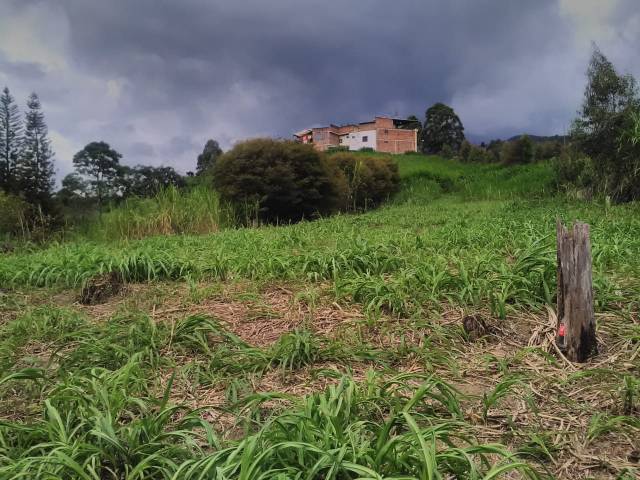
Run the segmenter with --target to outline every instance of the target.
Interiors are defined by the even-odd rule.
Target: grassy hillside
[[[640,289],[640,211],[637,205],[616,206],[568,201],[553,194],[553,174],[548,163],[508,168],[492,165],[463,165],[433,157],[399,156],[403,190],[383,208],[360,215],[343,215],[289,226],[204,230],[184,220],[180,229],[159,230],[177,235],[153,235],[159,228],[131,228],[132,234],[109,235],[95,232],[88,238],[0,257],[0,474],[0,478],[172,478],[179,479],[392,478],[634,478],[638,473],[640,375],[638,303]],[[591,224],[595,292],[601,354],[585,365],[568,365],[553,349],[555,278],[555,222],[558,217],[570,222],[577,218]],[[129,282],[123,292],[97,306],[77,304],[78,289],[89,277],[115,271]],[[146,224],[150,216],[131,206],[112,214],[125,230],[133,217]]]

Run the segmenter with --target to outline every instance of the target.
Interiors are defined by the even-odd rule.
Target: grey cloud
[[[153,157],[156,153],[154,146],[150,144],[143,142],[135,142],[130,145],[129,149],[129,153],[133,156],[138,157]]]
[[[5,76],[12,79],[17,78],[29,81],[38,81],[45,78],[46,74],[42,67],[37,64],[29,62],[13,62],[7,59],[0,52],[0,72]]]
[[[424,110],[437,100],[455,104],[472,139],[506,136],[525,131],[533,133],[558,133],[574,114],[580,99],[590,40],[576,44],[574,21],[563,13],[559,1],[513,2],[494,0],[442,1],[406,0],[399,2],[372,0],[358,2],[275,0],[247,0],[242,2],[191,0],[178,2],[166,0],[110,1],[60,0],[58,13],[68,19],[69,39],[66,54],[70,71],[57,74],[42,70],[44,77],[5,69],[0,58],[0,69],[11,86],[29,77],[29,88],[45,92],[43,102],[58,130],[76,146],[102,137],[125,155],[125,163],[143,157],[150,163],[172,165],[183,171],[191,170],[206,138],[217,138],[225,149],[244,137],[268,135],[287,137],[300,127],[331,122],[362,121],[376,114],[424,115]],[[621,27],[619,36],[605,42],[623,69],[636,68],[638,54],[629,48],[640,40],[632,22],[640,22],[636,0],[622,0],[607,20],[612,28]],[[13,0],[10,7],[17,12],[26,5]],[[31,1],[28,8],[44,8],[45,2]]]

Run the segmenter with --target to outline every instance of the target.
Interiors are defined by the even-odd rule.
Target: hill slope
[[[0,257],[0,478],[242,479],[331,478],[539,478],[537,471],[553,478],[633,478],[639,473],[634,455],[640,448],[637,299],[640,295],[640,213],[637,205],[614,206],[568,201],[553,194],[551,166],[542,164],[514,167],[459,164],[434,157],[399,156],[403,190],[383,208],[360,215],[344,215],[287,226],[221,230],[214,234],[161,236],[119,241],[78,241]],[[594,276],[600,354],[586,365],[568,365],[553,348],[555,272],[554,232],[556,218],[585,220],[592,225]],[[124,289],[92,306],[77,303],[80,284],[110,271],[127,279]]]

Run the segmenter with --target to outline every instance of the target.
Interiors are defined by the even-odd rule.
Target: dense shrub
[[[508,165],[532,163],[535,159],[535,146],[529,135],[523,135],[516,140],[504,143],[501,152],[501,159],[503,163]]]
[[[558,141],[546,141],[540,143],[536,145],[536,159],[541,160],[546,160],[556,158],[561,154],[562,150],[562,144]]]
[[[357,155],[346,153],[339,153],[329,157],[329,161],[344,177],[347,186],[346,201],[342,207],[347,210],[363,210],[376,207],[386,200],[399,189],[400,179],[397,164],[389,157]],[[337,180],[341,182],[340,175],[336,175]]]
[[[499,139],[491,140],[487,146],[486,150],[488,154],[488,158],[490,162],[500,162],[501,153],[505,142]]]
[[[327,150],[330,152],[347,152],[350,150],[348,146],[342,145],[332,145],[327,148]]]
[[[330,213],[339,206],[339,193],[326,160],[312,146],[288,141],[277,141],[269,139],[254,139],[236,145],[233,149],[219,157],[214,168],[214,184],[224,201],[228,201],[238,209],[256,207],[259,220],[273,223],[297,221],[302,219]]]
[[[464,140],[462,143],[458,152],[458,156],[461,162],[468,162],[472,147],[471,143],[467,140]]]
[[[492,156],[485,148],[476,146],[466,140],[462,142],[462,143],[460,148],[458,152],[458,158],[463,162],[488,163],[493,160]]]
[[[449,145],[445,144],[442,148],[439,153],[440,156],[446,159],[451,159],[455,156],[455,152],[453,148]]]
[[[594,163],[592,159],[574,147],[564,149],[554,162],[554,167],[559,188],[583,198],[591,198],[597,191],[596,173]]]
[[[11,234],[15,234],[25,227],[25,223],[28,215],[29,205],[19,198],[14,196],[5,194],[4,192],[0,191],[0,236]]]

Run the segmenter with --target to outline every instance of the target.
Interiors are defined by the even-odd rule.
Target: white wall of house
[[[352,132],[347,135],[344,135],[340,137],[342,140],[341,145],[348,146],[350,150],[358,150],[364,147],[369,147],[375,150],[376,146],[376,130],[368,130],[366,131]]]

